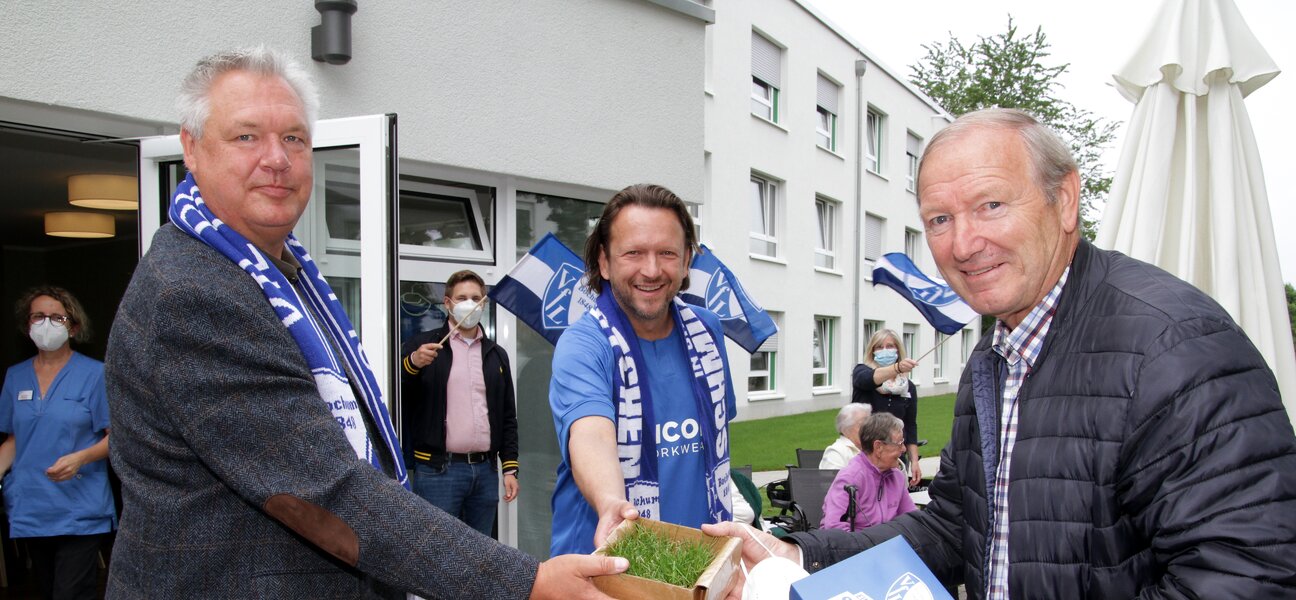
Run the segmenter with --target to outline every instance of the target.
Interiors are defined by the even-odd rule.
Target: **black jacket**
[[[415,450],[436,455],[445,453],[446,386],[453,358],[450,343],[445,344],[434,361],[413,375],[410,371],[412,367],[407,360],[410,354],[423,344],[440,341],[447,333],[448,325],[436,330],[417,334],[402,346],[402,363],[403,443],[408,454]],[[482,336],[482,363],[491,433],[490,452],[498,452],[503,472],[517,471],[518,462],[518,440],[514,388],[508,354],[492,340]]]
[[[916,422],[918,397],[915,383],[910,379],[908,386],[909,397],[882,393],[877,390],[878,385],[874,381],[875,368],[863,363],[855,365],[852,374],[852,402],[869,404],[874,414],[885,412],[902,419],[904,443],[908,445],[917,444],[917,426]]]
[[[1246,336],[1215,302],[1191,286],[1155,267],[1081,242],[1035,369],[1019,391],[1019,419],[1009,483],[1009,591],[1013,598],[1227,597],[1255,599],[1296,597],[1296,441],[1272,372]],[[990,516],[986,498],[998,459],[999,398],[1006,370],[986,335],[978,345],[960,381],[950,445],[944,449],[928,507],[856,534],[819,531],[792,535],[803,548],[807,568],[813,571],[900,534],[944,582],[966,581],[969,598],[982,598]]]

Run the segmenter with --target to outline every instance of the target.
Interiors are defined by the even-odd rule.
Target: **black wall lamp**
[[[321,16],[321,24],[312,27],[312,58],[316,61],[332,64],[346,64],[351,58],[351,17],[358,9],[357,0],[315,0],[315,7]]]

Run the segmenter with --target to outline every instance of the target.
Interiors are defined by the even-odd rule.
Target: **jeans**
[[[440,468],[420,462],[415,462],[412,486],[415,493],[430,503],[485,535],[491,537],[498,504],[498,474],[494,460],[478,463],[449,462]]]

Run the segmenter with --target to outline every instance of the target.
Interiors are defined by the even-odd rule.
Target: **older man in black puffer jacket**
[[[970,598],[1296,598],[1296,441],[1272,372],[1246,336],[1218,304],[1186,283],[1151,265],[1081,242],[1078,230],[1079,177],[1065,145],[1051,132],[1020,111],[993,109],[965,115],[934,137],[925,154],[919,178],[920,208],[935,261],[954,289],[980,313],[997,316],[996,330],[982,339],[961,376],[952,433],[927,508],[858,533],[819,531],[796,534],[775,550],[814,571],[901,534],[945,583],[964,582]],[[752,561],[762,554],[749,542],[743,553]]]

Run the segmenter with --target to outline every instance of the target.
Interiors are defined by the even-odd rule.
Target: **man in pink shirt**
[[[416,335],[402,349],[402,397],[405,404],[403,427],[407,457],[412,456],[411,476],[414,493],[488,536],[492,533],[498,501],[499,472],[503,473],[504,501],[512,501],[517,495],[518,445],[514,390],[508,354],[485,335],[478,322],[484,310],[485,285],[480,276],[467,269],[452,274],[445,285],[444,305],[448,313],[446,326]]]

